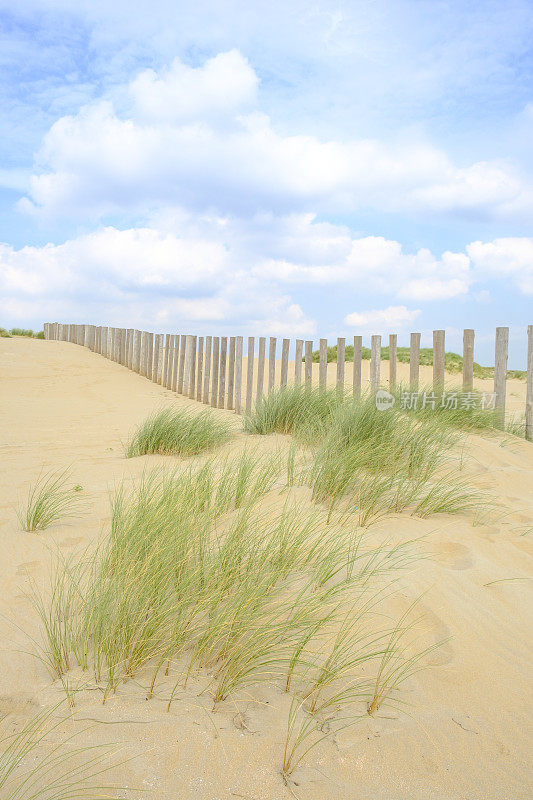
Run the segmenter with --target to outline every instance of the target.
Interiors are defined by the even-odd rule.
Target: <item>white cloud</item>
[[[244,57],[236,49],[207,60],[202,67],[192,68],[175,59],[169,68],[158,74],[153,70],[147,70],[139,74],[128,87],[134,106],[133,113],[136,119],[143,120],[149,124],[160,123],[183,123],[201,120],[216,120],[221,117],[234,116],[235,112],[254,104],[257,92],[258,78]]]
[[[359,312],[354,312],[346,316],[344,322],[348,325],[358,329],[375,331],[383,329],[403,329],[408,323],[412,323],[421,313],[420,309],[409,310],[406,306],[390,306],[384,309]]]
[[[468,245],[466,249],[471,259],[478,279],[482,280],[488,277],[511,277],[519,290],[524,294],[529,295],[533,294],[533,238],[529,237],[496,238],[491,242],[476,241]]]
[[[254,109],[258,80],[253,69],[238,51],[233,50],[206,61],[204,65],[193,69],[177,61],[158,74],[152,70],[144,71],[117,93],[132,101],[118,112],[113,101],[101,99],[82,107],[77,114],[60,118],[46,134],[38,159],[39,166],[31,180],[29,198],[19,208],[57,217],[103,217],[110,213],[142,213],[167,205],[179,205],[194,210],[217,209],[219,213],[246,216],[261,212],[292,213],[368,210],[436,213],[466,211],[481,215],[522,214],[533,207],[532,194],[508,163],[483,161],[460,168],[442,151],[419,139],[401,140],[394,144],[372,139],[322,141],[314,135],[281,135],[267,116]]]

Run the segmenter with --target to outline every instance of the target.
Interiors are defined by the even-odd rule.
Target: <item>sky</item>
[[[525,367],[527,325],[533,321],[533,0],[322,0],[198,0],[194,3],[173,0],[0,0],[0,325],[41,328],[44,321],[80,322],[203,335],[261,335],[310,339],[397,334],[399,345],[407,344],[410,331],[422,331],[422,345],[430,346],[432,329],[446,329],[448,350],[460,351],[463,327],[476,329],[476,361],[493,364],[495,326],[510,326],[510,367]]]

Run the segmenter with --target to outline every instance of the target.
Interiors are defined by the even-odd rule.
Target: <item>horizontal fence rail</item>
[[[293,348],[290,339],[283,339],[279,349],[277,337],[268,337],[268,352],[266,337],[248,337],[245,357],[243,336],[222,337],[212,336],[201,337],[185,334],[155,334],[151,332],[85,324],[44,323],[44,339],[67,341],[87,348],[132,370],[167,389],[216,408],[225,408],[239,414],[247,412],[267,393],[290,384],[310,387],[315,383],[324,391],[328,383],[328,342],[296,339]],[[409,378],[400,402],[440,403],[455,402],[445,390],[446,367],[445,330],[434,330],[433,335],[433,359],[432,392],[424,391],[419,398],[420,374],[420,332],[410,333],[409,362]],[[484,407],[494,409],[497,422],[502,428],[505,422],[509,328],[499,326],[496,330],[493,391],[482,395]],[[398,385],[398,357],[397,334],[390,334],[388,341],[389,353],[389,371],[386,379],[381,363],[382,336],[374,335],[370,339],[369,387],[372,392],[387,388],[394,392]],[[475,403],[478,399],[474,389],[474,330],[466,329],[463,334],[462,403]],[[528,329],[525,423],[525,438],[533,442],[533,324]],[[362,336],[354,336],[351,391],[355,397],[362,392]],[[346,375],[346,339],[338,338],[334,385],[341,394],[348,391]],[[295,354],[292,366],[289,357],[291,348]],[[313,360],[313,351],[318,350],[318,361]]]

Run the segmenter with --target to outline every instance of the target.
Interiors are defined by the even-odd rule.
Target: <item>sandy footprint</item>
[[[466,546],[459,543],[451,542],[445,542],[441,543],[433,543],[431,549],[431,554],[436,562],[451,569],[460,570],[469,569],[473,564],[473,559],[471,553]]]

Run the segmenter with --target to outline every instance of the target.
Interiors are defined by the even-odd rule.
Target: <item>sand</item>
[[[301,800],[522,800],[533,796],[533,783],[527,761],[531,718],[531,665],[528,651],[532,633],[533,445],[506,435],[468,437],[464,473],[472,484],[487,489],[497,510],[485,518],[439,515],[423,521],[406,515],[387,518],[374,525],[372,535],[402,540],[427,534],[423,559],[402,578],[398,607],[425,592],[422,603],[427,629],[438,638],[451,638],[434,656],[434,667],[411,678],[406,686],[407,713],[386,710],[321,743],[294,775],[294,784],[286,788],[279,773],[288,704],[288,698],[272,687],[253,688],[235,705],[228,700],[214,716],[192,687],[180,693],[169,714],[161,697],[147,701],[142,681],[130,681],[103,707],[98,692],[84,691],[77,702],[76,717],[105,721],[82,735],[87,742],[119,742],[130,761],[114,769],[110,778],[130,790],[116,796],[165,800],[281,800],[295,796]],[[28,636],[39,637],[39,624],[26,595],[31,580],[40,588],[46,585],[55,547],[66,555],[96,541],[106,530],[109,519],[108,491],[119,479],[136,479],[147,465],[179,461],[154,456],[125,460],[123,445],[136,425],[155,409],[166,404],[199,407],[196,403],[177,396],[116,364],[71,343],[0,338],[1,554],[0,589],[0,710],[21,721],[62,695],[34,653],[36,648]],[[17,519],[16,508],[42,470],[70,468],[73,482],[82,486],[83,511],[39,533],[23,533]],[[285,437],[255,438],[260,449],[287,445]],[[512,381],[509,390],[519,408],[525,384]],[[215,411],[227,416],[239,431],[240,419],[228,411]],[[246,437],[238,432],[233,447],[240,447]]]

